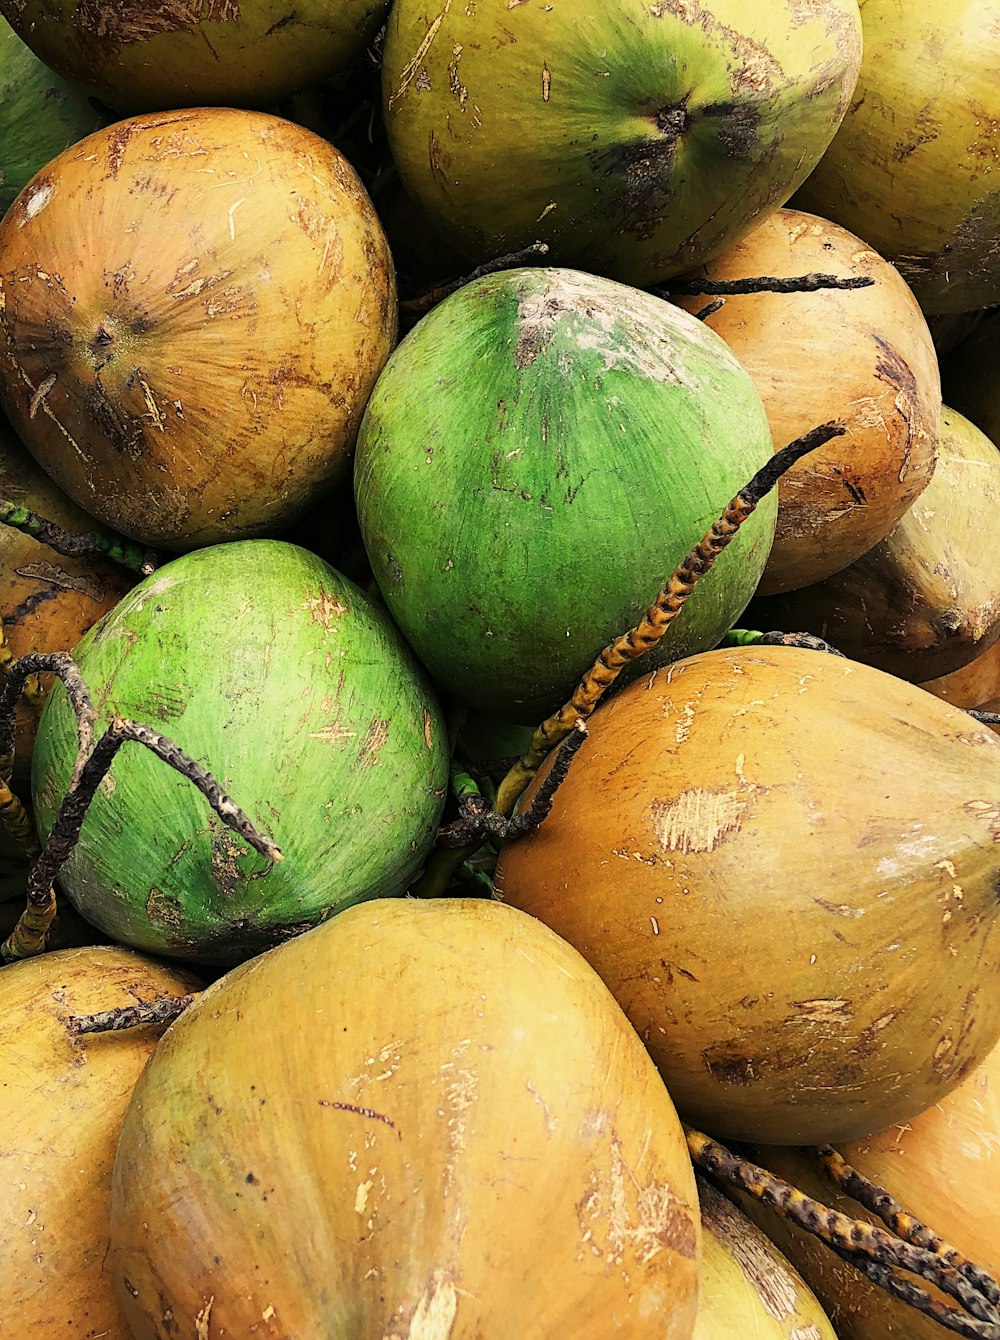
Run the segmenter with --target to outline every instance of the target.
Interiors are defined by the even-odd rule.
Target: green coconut
[[[390,621],[359,589],[311,553],[282,541],[246,541],[196,551],[165,566],[133,590],[81,640],[74,654],[98,709],[98,731],[116,714],[147,722],[208,768],[254,822],[280,845],[285,859],[272,865],[224,827],[192,784],[137,745],[120,751],[85,820],[79,844],[61,874],[61,884],[79,912],[114,939],[161,954],[224,963],[238,961],[358,900],[404,893],[434,839],[447,781],[447,745],[437,705]],[[47,835],[71,777],[76,750],[75,722],[66,694],[59,686],[43,712],[33,763],[33,793],[40,829]]]
[[[475,1],[397,0],[389,18],[383,64],[383,100],[391,150],[408,192],[474,258],[503,255],[540,239],[549,243],[554,260],[641,286],[697,266],[744,234],[764,212],[782,205],[818,161],[847,111],[861,61],[861,27],[857,0],[654,0]]]
[[[4,213],[27,182],[58,153],[97,129],[107,120],[81,91],[63,80],[34,55],[4,19],[0,17],[0,216]]]
[[[1000,24],[992,0],[861,0],[865,53],[854,99],[832,144],[794,202],[801,208],[821,215],[856,233],[899,269],[927,313],[961,312],[1000,302],[1000,193],[996,177],[997,125],[1000,114]]]
[[[435,679],[460,701],[510,721],[533,723],[561,702],[602,647],[636,622],[673,568],[773,451],[765,410],[749,376],[721,339],[692,316],[647,294],[582,272],[554,269],[513,269],[470,283],[442,303],[410,333],[382,373],[363,420],[356,458],[355,485],[361,528],[375,577],[394,618]],[[776,504],[769,496],[699,586],[655,654],[661,663],[714,645],[739,616],[756,587],[773,539]]]
[[[173,0],[153,6],[134,0],[0,0],[0,12],[42,61],[115,107],[132,112],[207,105],[262,107],[345,70],[373,39],[389,8],[388,0],[298,0],[294,7],[283,0]]]

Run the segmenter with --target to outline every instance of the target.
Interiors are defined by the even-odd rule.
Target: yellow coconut
[[[752,1336],[754,1340],[838,1340],[827,1317],[808,1286],[763,1233],[734,1204],[700,1177],[698,1183],[703,1229],[702,1265],[699,1277],[699,1307],[693,1340],[734,1340]]]
[[[117,947],[66,949],[0,969],[0,1017],[3,1021],[3,1044],[0,1048],[0,1266],[0,1338],[33,1336],[46,1340],[131,1340],[116,1302],[108,1253],[112,1166],[121,1124],[135,1084],[157,1042],[157,1032],[147,1027],[120,1034],[76,1037],[69,1032],[68,1017],[122,1007],[166,995],[182,995],[196,988],[193,977]]]
[[[824,421],[842,420],[848,432],[796,464],[781,480],[775,542],[759,589],[762,595],[808,586],[847,566],[887,535],[927,485],[933,469],[941,404],[938,364],[927,322],[898,272],[867,245],[842,228],[811,215],[785,209],[770,217],[696,276],[713,280],[768,276],[791,278],[816,272],[875,281],[869,288],[786,294],[768,293],[726,297],[724,307],[706,319],[746,366],[764,402],[776,449]],[[705,307],[706,297],[677,298],[689,312]]]
[[[171,1027],[134,1096],[120,1145],[114,1179],[111,1265],[135,1340],[163,1338],[167,1315],[180,1336],[355,1336],[362,1340],[476,1340],[484,1336],[690,1340],[695,1320],[700,1225],[693,1171],[673,1105],[640,1042],[600,981],[577,954],[534,920],[486,900],[366,902],[226,975]]]
[[[996,187],[997,125],[1000,114],[1000,20],[994,0],[860,0],[865,51],[854,97],[837,136],[794,201],[847,227],[896,264],[928,313],[961,312],[1000,302],[1000,193]]]

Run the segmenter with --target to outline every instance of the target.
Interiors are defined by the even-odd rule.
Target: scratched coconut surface
[[[273,865],[220,823],[191,784],[144,749],[129,746],[118,755],[87,816],[80,842],[61,874],[62,885],[78,910],[114,938],[148,951],[218,963],[238,962],[360,898],[403,894],[416,874],[434,837],[448,777],[445,733],[436,699],[389,619],[362,591],[307,551],[283,542],[261,540],[214,546],[179,557],[135,588],[79,644],[75,656],[93,696],[101,730],[115,713],[139,720],[168,736],[211,771],[254,822],[281,847],[285,859]],[[47,833],[68,785],[77,749],[75,723],[64,691],[57,685],[41,721],[33,768],[34,798],[40,831]]]
[[[986,1056],[1000,1034],[996,845],[1000,824],[1000,743],[994,733],[923,691],[867,666],[817,652],[778,647],[708,652],[636,681],[596,711],[586,740],[537,833],[504,845],[496,883],[505,900],[539,917],[581,951],[603,976],[652,1051],[682,1116],[721,1137],[795,1144],[852,1138],[913,1116],[940,1099]]]
[[[692,268],[746,231],[760,212],[783,204],[819,159],[843,119],[861,61],[861,26],[857,0],[714,0],[710,7],[687,0],[552,0],[544,5],[515,0],[479,0],[474,4],[434,0],[397,0],[389,17],[383,67],[383,101],[392,155],[407,188],[441,228],[479,261],[544,239],[556,260],[642,286]]]
[[[123,533],[152,544],[183,548],[272,531],[293,520],[320,489],[344,472],[368,394],[396,338],[393,266],[380,224],[355,171],[325,140],[279,118],[224,109],[200,109],[129,119],[87,138],[60,156],[31,182],[0,223],[0,397],[15,428],[41,463],[76,502]]]
[[[157,0],[153,4],[124,0],[0,0],[0,12],[43,61],[113,106],[132,112],[209,104],[232,106],[262,106],[346,69],[375,34],[388,9],[388,0],[297,0],[293,7],[285,0]]]

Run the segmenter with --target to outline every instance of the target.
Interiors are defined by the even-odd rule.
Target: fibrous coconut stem
[[[31,510],[8,499],[0,498],[0,522],[29,535],[64,556],[79,557],[90,555],[101,555],[143,576],[151,574],[158,565],[158,559],[153,551],[143,549],[123,539],[109,537],[92,532],[79,535],[67,531]]]
[[[22,855],[29,859],[34,859],[39,853],[39,846],[32,821],[24,806],[10,788],[8,782],[0,780],[0,823]]]
[[[527,752],[521,757],[500,784],[496,806],[498,813],[509,815],[546,755],[571,732],[576,724],[592,714],[603,695],[628,665],[657,645],[690,596],[699,580],[707,573],[747,519],[780,479],[799,459],[846,431],[842,423],[831,422],[817,427],[774,454],[732,500],[701,541],[682,560],[646,612],[639,624],[605,647],[579,683],[570,700],[537,728]]]
[[[812,273],[793,277],[760,276],[726,280],[692,279],[671,282],[669,288],[658,288],[651,291],[660,296],[731,296],[766,293],[786,294],[815,292],[823,290],[854,290],[872,286],[875,282],[874,278],[863,276],[840,277],[823,273]]]
[[[886,1191],[854,1168],[830,1145],[817,1148],[817,1156],[826,1175],[834,1185],[880,1218],[893,1233],[914,1245],[931,1251],[963,1276],[996,1308],[1000,1303],[1000,1287],[991,1275],[959,1252],[911,1214]]]
[[[88,690],[72,657],[64,652],[30,654],[10,663],[6,670],[0,695],[0,777],[9,780],[13,768],[17,703],[23,690],[42,673],[55,674],[61,679],[71,703],[77,722],[78,754],[74,769],[72,785],[78,780],[83,764],[93,745],[95,712]]]
[[[468,274],[446,284],[431,289],[415,298],[406,300],[400,303],[401,312],[417,317],[425,314],[455,292],[476,280],[502,270],[515,267],[548,254],[549,248],[545,242],[537,241],[522,249],[488,261]]]
[[[149,1024],[169,1024],[202,994],[196,991],[187,995],[158,997],[151,1001],[81,1016],[70,1016],[68,1023],[71,1032],[77,1035],[118,1031]]]
[[[97,741],[61,803],[41,855],[27,876],[27,910],[0,949],[0,958],[8,962],[43,952],[46,934],[57,912],[52,882],[76,845],[86,813],[118,750],[129,740],[143,745],[192,782],[204,796],[222,821],[263,855],[274,861],[282,859],[281,850],[259,830],[223,790],[215,778],[172,742],[148,726],[115,715],[103,736]]]
[[[853,1219],[805,1195],[791,1184],[757,1164],[736,1155],[701,1132],[685,1127],[689,1153],[696,1166],[735,1186],[823,1242],[881,1286],[960,1335],[986,1340],[1000,1340],[1000,1318],[992,1297],[997,1283],[983,1270],[980,1278],[988,1284],[985,1290],[950,1262],[949,1258],[876,1225]],[[900,1270],[916,1276],[957,1300],[963,1310],[943,1305],[922,1289],[897,1274]]]
[[[24,695],[35,712],[40,713],[44,700],[44,694],[37,675],[32,675],[24,684]],[[5,678],[11,668],[15,663],[15,658],[6,639],[6,634],[2,619],[0,619],[0,679]]]

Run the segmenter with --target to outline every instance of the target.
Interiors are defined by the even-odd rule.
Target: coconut
[[[380,377],[360,431],[354,483],[361,528],[376,579],[396,622],[438,683],[462,702],[514,722],[533,723],[563,700],[600,649],[641,615],[677,562],[699,541],[733,495],[772,455],[765,412],[748,376],[721,339],[687,314],[647,294],[602,278],[557,268],[508,270],[470,283],[440,304],[406,337]],[[745,606],[761,574],[772,538],[775,501],[769,495],[697,588],[656,653],[663,660],[716,644]]]
[[[773,0],[763,6],[751,0],[617,0],[552,0],[545,4],[484,0],[471,4],[428,4],[423,0],[397,0],[389,18],[383,61],[383,97],[390,148],[406,188],[421,207],[477,262],[544,240],[556,261],[641,286],[697,266],[750,228],[759,215],[782,204],[820,158],[847,110],[860,64],[860,22],[857,0]]]
[[[0,216],[4,213],[21,189],[51,159],[70,145],[99,128],[107,119],[79,89],[61,79],[30,50],[4,19],[0,17]]]
[[[697,1178],[703,1231],[703,1249],[699,1283],[699,1307],[693,1340],[731,1340],[738,1336],[753,1336],[755,1340],[837,1340],[829,1321],[811,1290],[760,1229],[730,1201],[701,1177]]]
[[[505,900],[537,916],[580,950],[600,973],[651,1050],[683,1118],[717,1136],[795,1144],[852,1138],[909,1118],[940,1099],[988,1054],[1000,1034],[1000,922],[996,896],[1000,738],[929,694],[877,670],[823,653],[776,646],[708,652],[635,681],[599,708],[546,820],[532,835],[505,843],[496,873],[497,890]]]
[[[485,900],[368,903],[226,975],[168,1030],[134,1098],[120,1143],[114,1178],[111,1265],[134,1340],[155,1340],[168,1314],[181,1335],[322,1335],[467,1340],[486,1335],[646,1339],[690,1340],[695,1320],[700,1227],[694,1176],[674,1107],[638,1039],[600,981],[576,953],[531,919]]]
[[[775,541],[760,587],[761,595],[808,586],[847,566],[885,537],[925,488],[933,470],[941,404],[938,363],[926,319],[897,271],[856,237],[832,223],[795,210],[781,210],[698,274],[711,281],[766,276],[789,278],[818,273],[873,281],[869,288],[786,294],[766,293],[727,297],[722,308],[706,318],[746,366],[766,406],[775,446],[779,448],[821,421],[839,419],[847,432],[798,463],[781,479]],[[693,313],[706,306],[704,296],[674,299]]]
[[[122,1121],[136,1082],[158,1039],[148,1026],[114,1037],[73,1036],[67,1023],[71,1016],[118,1008],[167,995],[183,995],[197,988],[196,979],[117,947],[62,950],[0,970],[0,1012],[5,1030],[0,1056],[0,1169],[5,1193],[0,1198],[0,1295],[3,1299],[3,1332],[8,1335],[36,1335],[51,1340],[132,1340],[117,1305],[108,1255],[112,1166]]]
[[[1000,28],[992,5],[969,0],[956,4],[949,0],[863,0],[864,56],[854,98],[834,141],[793,202],[848,227],[895,264],[928,313],[961,312],[1000,301],[1000,195],[995,186],[996,123],[1000,115]]]
[[[61,155],[27,186],[0,224],[0,393],[12,423],[41,464],[76,502],[120,531],[143,542],[180,549],[280,530],[345,471],[367,397],[396,337],[396,305],[391,258],[377,217],[354,170],[326,141],[281,118],[228,109],[197,109],[129,119],[98,133]]]
[[[332,5],[321,0],[299,0],[292,9],[281,0],[212,0],[200,5],[186,0],[153,8],[130,0],[96,0],[83,6],[73,0],[0,0],[0,11],[32,49],[49,66],[114,106],[133,112],[210,104],[230,106],[263,106],[345,70],[373,39],[388,10],[388,0],[339,0]]]
[[[1000,644],[994,643],[992,647],[960,669],[937,679],[924,682],[921,687],[947,702],[959,707],[995,711],[1000,710]]]
[[[996,1208],[1000,1190],[1000,1046],[952,1092],[919,1116],[839,1149],[849,1164],[887,1191],[954,1248],[1000,1278],[1000,1238],[996,1231]],[[741,1197],[740,1202],[797,1267],[826,1306],[842,1340],[940,1340],[941,1325],[890,1297],[833,1254],[825,1245],[767,1209]],[[881,1222],[824,1179],[813,1156],[809,1152],[764,1146],[752,1149],[754,1159],[837,1210],[873,1223]],[[930,1291],[940,1302],[955,1305],[931,1286]]]
[[[752,627],[814,632],[847,655],[916,683],[952,673],[987,651],[1000,636],[1000,537],[995,554],[991,552],[992,532],[983,522],[1000,507],[1000,452],[972,423],[947,408],[943,412],[937,464],[932,481],[891,533],[853,564],[814,586],[753,602],[744,617]]]
[[[88,813],[78,845],[60,875],[61,886],[82,915],[115,939],[159,953],[220,963],[236,962],[362,898],[403,894],[433,843],[447,785],[447,746],[439,706],[390,620],[359,589],[309,552],[287,543],[261,540],[214,546],[176,559],[139,585],[81,641],[73,653],[96,705],[98,733],[116,713],[146,722],[205,765],[254,823],[278,844],[285,858],[276,865],[253,851],[219,822],[198,790],[150,753],[134,745],[118,754]],[[42,715],[33,768],[33,792],[38,825],[47,835],[70,782],[77,750],[75,719],[64,689],[56,686]]]

